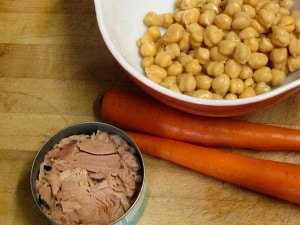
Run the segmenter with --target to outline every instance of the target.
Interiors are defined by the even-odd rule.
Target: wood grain
[[[84,121],[101,121],[98,111],[101,96],[112,87],[123,87],[129,89],[138,89],[128,78],[126,74],[113,58],[105,45],[98,29],[93,2],[89,0],[78,0],[70,1],[20,0],[16,1],[0,0],[0,145],[0,220],[3,225],[45,225],[46,221],[34,205],[29,186],[29,176],[32,162],[37,151],[50,135],[62,128],[71,124]],[[208,177],[204,175],[164,161],[145,156],[146,171],[149,196],[147,207],[138,225],[180,225],[184,224],[195,225],[205,224],[210,225],[259,225],[263,224],[280,225],[300,225],[300,215],[299,206],[263,195]],[[246,120],[300,129],[300,92],[260,112],[239,118]],[[296,163],[300,163],[300,154],[292,152],[256,152],[237,149],[224,149],[228,151],[233,151],[258,157]]]

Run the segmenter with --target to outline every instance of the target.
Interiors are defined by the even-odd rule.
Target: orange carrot
[[[229,152],[191,144],[169,139],[142,134],[127,132],[140,148],[141,152],[151,156],[167,160],[188,168],[198,171],[210,176],[262,193],[289,201],[295,203],[300,203],[300,165],[261,159]]]
[[[170,138],[186,142],[208,146],[216,146],[242,148],[246,148],[260,150],[287,150],[300,151],[300,130],[280,127],[249,122],[231,118],[218,118],[199,116],[183,112],[170,107],[146,95],[138,95],[124,90],[114,89],[106,93],[102,100],[100,112],[103,119],[121,128],[133,131],[150,134],[157,136]]]

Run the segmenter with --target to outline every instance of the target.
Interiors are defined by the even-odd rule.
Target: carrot
[[[200,116],[183,112],[168,106],[148,96],[135,94],[128,91],[117,89],[113,89],[105,94],[101,102],[100,113],[103,119],[123,129],[174,139],[186,142],[208,146],[217,146],[226,147],[245,148],[259,150],[283,150],[300,151],[300,130],[280,127],[239,120],[232,118],[217,118]]]
[[[164,159],[177,164],[203,173],[210,176],[238,185],[249,189],[298,204],[300,203],[300,165],[261,159],[235,153],[200,146],[169,139],[131,132],[127,132],[140,148],[141,152],[157,158]]]

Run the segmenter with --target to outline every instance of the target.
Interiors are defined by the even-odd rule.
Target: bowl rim
[[[272,91],[262,94],[251,97],[244,98],[240,99],[229,100],[209,99],[202,99],[178,93],[175,92],[161,86],[150,80],[145,76],[140,76],[143,75],[133,68],[125,59],[117,49],[113,42],[111,40],[109,30],[105,25],[104,20],[105,22],[103,11],[102,2],[107,0],[94,0],[95,6],[96,16],[100,32],[105,43],[111,53],[122,67],[131,75],[137,80],[142,82],[145,86],[157,92],[170,98],[174,98],[175,100],[185,102],[191,104],[202,106],[223,107],[228,107],[248,105],[266,101],[279,95],[289,91],[296,88],[300,86],[300,79],[295,80],[291,82],[272,89]],[[289,75],[296,73],[300,74],[300,70],[297,70]]]

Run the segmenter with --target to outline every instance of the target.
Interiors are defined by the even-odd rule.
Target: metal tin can
[[[39,167],[48,151],[52,150],[57,143],[64,138],[74,135],[78,135],[83,134],[90,135],[98,130],[106,132],[110,134],[118,135],[126,141],[135,151],[137,157],[140,162],[141,168],[142,177],[142,181],[138,191],[136,198],[130,208],[118,219],[110,224],[108,225],[135,225],[138,221],[142,215],[146,206],[147,198],[146,178],[144,161],[141,153],[138,147],[128,135],[123,131],[116,127],[109,124],[98,122],[84,122],[73,125],[67,127],[61,130],[48,139],[40,149],[37,154],[34,160],[31,171],[30,179],[30,183],[32,195],[35,202],[37,206],[43,215],[47,217],[50,222],[54,225],[59,225],[52,220],[51,220],[41,207],[38,197],[37,192],[36,183],[39,173]]]

